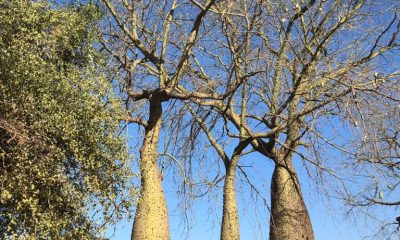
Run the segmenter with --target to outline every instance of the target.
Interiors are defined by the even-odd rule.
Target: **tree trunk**
[[[239,228],[238,211],[236,198],[235,183],[235,175],[237,163],[239,156],[234,156],[226,170],[226,175],[224,184],[223,195],[223,211],[221,231],[221,240],[239,240],[240,238]]]
[[[143,144],[140,150],[140,156],[141,188],[139,201],[136,210],[131,238],[133,240],[170,240],[169,231],[168,214],[165,197],[162,188],[162,179],[157,165],[158,157],[158,147],[159,135],[161,127],[162,117],[161,119],[162,111],[161,100],[157,99],[150,99],[150,114],[148,122],[148,125],[145,130],[145,135]]]
[[[304,202],[299,183],[295,170],[292,163],[291,156],[277,161],[272,178],[271,187],[271,208],[270,231],[270,240],[313,240],[314,236],[312,227],[308,212]]]

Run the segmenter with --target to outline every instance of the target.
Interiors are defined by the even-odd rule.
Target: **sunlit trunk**
[[[221,240],[239,240],[240,238],[239,229],[238,210],[236,198],[235,181],[235,174],[237,163],[239,156],[235,156],[227,167],[226,175],[224,184],[223,195],[223,211],[221,231]]]
[[[162,111],[161,100],[153,99],[150,104],[150,114],[148,124],[146,128],[144,140],[140,152],[140,156],[141,188],[139,201],[136,210],[131,238],[133,240],[170,240],[169,230],[168,214],[165,197],[162,188],[162,181],[160,172],[157,165],[158,155],[158,145],[162,119],[161,117]]]
[[[271,208],[270,231],[270,240],[313,240],[314,236],[311,223],[306,206],[305,205],[301,191],[300,186],[291,158],[283,158],[278,160],[272,177],[271,188]]]

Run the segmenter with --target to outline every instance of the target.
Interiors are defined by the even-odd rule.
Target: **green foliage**
[[[94,239],[98,237],[102,222],[111,222],[121,216],[122,209],[130,208],[131,200],[124,197],[131,175],[124,139],[119,136],[120,125],[116,117],[121,114],[117,99],[113,98],[112,89],[105,76],[104,62],[92,46],[97,34],[94,28],[95,20],[99,17],[97,9],[93,5],[71,6],[53,6],[43,1],[13,0],[0,0],[0,238],[13,239],[19,237],[23,239]]]

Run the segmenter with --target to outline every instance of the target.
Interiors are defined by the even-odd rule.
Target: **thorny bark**
[[[236,154],[232,159],[226,169],[226,173],[223,192],[223,213],[221,231],[221,240],[239,240],[240,238],[239,227],[238,210],[236,197],[235,178],[235,174],[238,161],[240,156]]]
[[[210,143],[216,151],[224,164],[226,172],[223,190],[223,206],[222,219],[220,240],[240,240],[240,235],[239,220],[237,203],[236,196],[236,189],[235,185],[236,177],[236,171],[238,164],[239,160],[243,153],[243,150],[252,142],[252,138],[243,138],[235,148],[233,153],[231,157],[229,157],[222,147],[213,136],[211,132],[211,129],[207,127],[205,121],[202,121],[189,104],[186,104],[187,107],[191,114],[192,114],[193,118],[203,131],[207,137]]]
[[[300,184],[297,175],[293,166],[291,157],[282,157],[277,161],[272,178],[271,185],[271,208],[270,231],[270,240],[313,240],[314,238],[313,230],[306,206],[305,205],[301,191]]]
[[[157,165],[158,155],[158,143],[162,120],[162,110],[161,99],[155,97],[150,100],[150,114],[147,127],[145,129],[145,137],[140,151],[141,159],[140,163],[141,181],[141,188],[139,202],[137,206],[132,233],[132,240],[169,240],[170,238],[168,219],[168,214],[165,197],[162,188],[162,179]]]

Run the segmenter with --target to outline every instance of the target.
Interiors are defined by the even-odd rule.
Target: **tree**
[[[380,83],[390,84],[393,80],[389,74],[375,72],[382,56],[390,57],[390,51],[398,48],[398,20],[396,15],[385,22],[381,22],[382,16],[386,14],[393,16],[394,7],[386,11],[377,11],[381,6],[373,6],[365,1],[309,1],[303,4],[299,2],[274,4],[267,2],[249,1],[248,8],[243,7],[239,10],[234,7],[228,10],[221,8],[226,33],[229,43],[226,47],[231,51],[238,63],[234,65],[232,72],[237,75],[248,76],[242,86],[250,86],[246,94],[248,99],[246,121],[241,119],[234,101],[226,102],[222,100],[194,101],[201,106],[208,106],[218,111],[238,129],[245,128],[246,137],[254,138],[252,145],[254,149],[273,161],[275,165],[271,188],[271,208],[270,239],[314,239],[311,222],[304,202],[299,180],[293,162],[293,156],[297,155],[321,171],[331,172],[318,162],[304,156],[302,148],[313,145],[313,139],[322,139],[326,129],[316,129],[316,121],[329,121],[344,112],[346,102],[355,106],[354,96],[379,94],[381,98],[389,100],[390,104],[396,103],[381,92]],[[377,21],[380,27],[366,28],[362,23]],[[246,26],[255,25],[250,37],[246,38]],[[356,33],[358,28],[363,28],[363,34]],[[246,55],[247,44],[252,51]],[[255,18],[245,18],[250,15]]]
[[[132,239],[169,239],[168,213],[162,186],[162,179],[157,164],[159,156],[158,147],[163,115],[163,103],[174,99],[185,100],[192,98],[201,99],[215,98],[221,99],[227,96],[229,91],[218,92],[210,92],[197,86],[195,82],[187,81],[187,71],[194,48],[201,37],[201,33],[207,34],[201,28],[208,12],[217,1],[213,0],[207,1],[203,4],[191,3],[179,4],[179,10],[177,1],[159,1],[139,2],[115,1],[103,0],[104,5],[112,20],[105,26],[109,26],[104,34],[103,47],[114,59],[124,79],[120,88],[126,97],[126,121],[139,124],[145,128],[143,143],[140,153],[141,188],[139,201],[136,210],[132,235]],[[187,11],[192,12],[194,17],[190,17],[183,27],[178,17],[186,15]],[[143,112],[137,110],[138,101],[146,101],[148,109]],[[147,116],[147,121],[142,119]]]
[[[1,188],[0,203],[0,235],[2,239],[13,239],[18,236],[29,239],[95,239],[99,237],[104,225],[120,218],[124,207],[129,207],[131,197],[126,194],[131,174],[128,165],[128,155],[124,143],[124,139],[119,136],[120,126],[115,117],[120,114],[120,108],[106,77],[102,58],[92,46],[96,37],[95,22],[99,18],[98,10],[91,4],[61,6],[42,1],[18,0],[6,0],[0,2],[0,175]]]
[[[354,96],[376,94],[384,96],[378,87],[393,81],[388,74],[378,68],[383,57],[391,58],[391,52],[398,49],[398,20],[394,12],[396,7],[376,4],[366,1],[341,0],[335,1],[285,1],[280,3],[253,0],[237,2],[219,1],[153,1],[137,2],[104,0],[104,4],[111,17],[104,34],[103,48],[114,58],[115,66],[124,79],[121,85],[126,100],[127,120],[145,126],[145,136],[140,159],[142,180],[141,199],[137,208],[132,236],[136,239],[155,238],[164,239],[169,237],[166,206],[162,191],[157,148],[164,114],[162,107],[168,103],[177,105],[186,100],[193,109],[218,113],[229,126],[224,133],[228,137],[250,141],[252,148],[274,163],[274,173],[271,178],[271,206],[270,239],[314,239],[313,231],[294,163],[296,155],[303,159],[305,168],[314,168],[321,172],[335,175],[319,161],[318,154],[308,158],[304,153],[317,147],[318,141],[324,141],[327,130],[317,125],[329,121],[347,121],[351,119],[343,115],[348,104],[357,107]],[[177,107],[170,107],[171,115],[179,112]],[[201,128],[207,133],[211,126],[206,126]],[[201,118],[195,123],[201,126]],[[147,103],[145,110],[140,107]],[[224,159],[225,153],[219,155]]]
[[[243,154],[245,149],[250,143],[252,139],[250,138],[244,139],[243,137],[235,147],[233,152],[230,157],[223,147],[215,138],[212,134],[211,128],[207,127],[206,123],[208,112],[206,112],[206,117],[200,117],[196,114],[191,106],[187,104],[187,107],[192,115],[196,124],[200,127],[215,150],[222,161],[225,168],[225,177],[223,188],[223,204],[221,230],[220,240],[236,240],[240,239],[239,218],[236,196],[236,173],[240,158]],[[242,120],[245,116],[245,112],[241,112]],[[244,134],[244,129],[241,127],[241,134]]]

